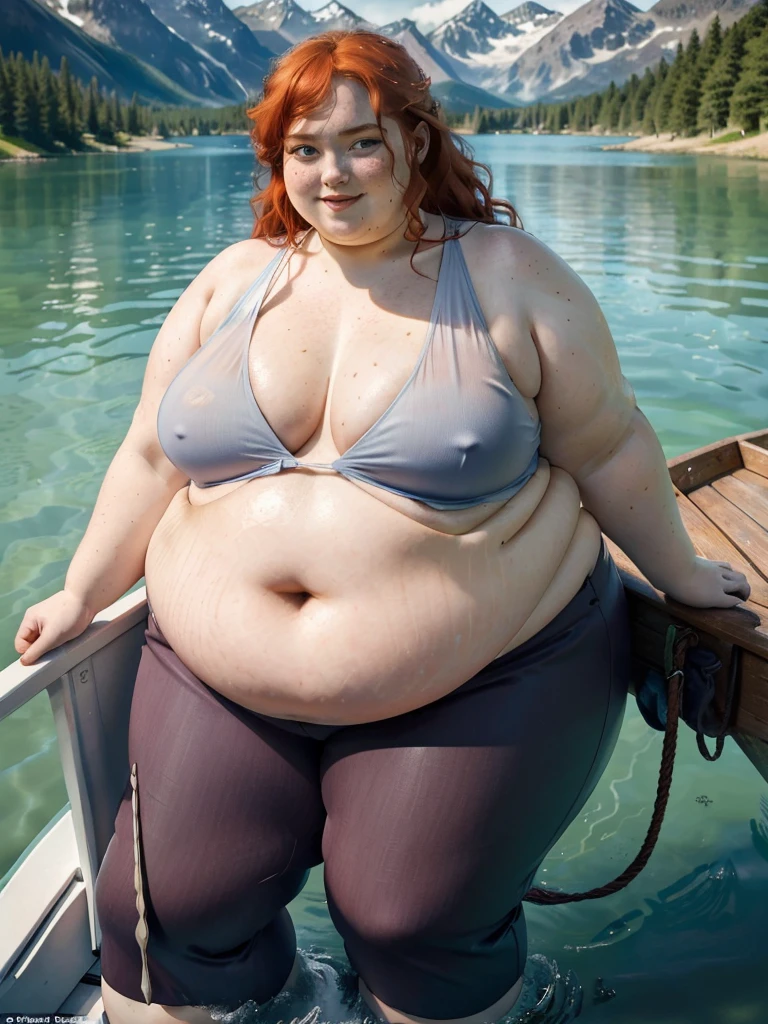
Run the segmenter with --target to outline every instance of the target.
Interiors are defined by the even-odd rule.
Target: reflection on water
[[[110,460],[125,433],[138,397],[147,353],[168,309],[196,273],[224,246],[250,235],[253,163],[244,138],[195,139],[193,148],[160,153],[96,156],[0,166],[0,552],[0,655],[4,665],[16,658],[11,642],[25,607],[59,589]],[[595,294],[617,341],[624,371],[670,457],[730,434],[766,427],[768,403],[768,163],[600,151],[598,139],[487,136],[470,140],[478,159],[493,167],[496,193],[512,200],[530,229],[573,267]],[[768,966],[764,921],[768,918],[768,824],[759,806],[767,787],[732,743],[716,765],[705,765],[687,731],[681,738],[669,808],[657,850],[642,875],[624,891],[604,900],[562,907],[527,907],[530,944],[526,995],[516,1012],[529,1022],[581,1019],[626,1024],[766,1024],[768,1012],[763,976]],[[645,833],[655,792],[661,740],[630,707],[614,757],[587,805],[542,865],[538,880],[573,892],[615,878],[634,856]],[[42,696],[0,725],[0,877],[66,800],[46,697]],[[315,975],[336,969],[340,980],[323,1011],[336,1024],[346,981],[343,946],[327,915],[320,866],[290,909]]]

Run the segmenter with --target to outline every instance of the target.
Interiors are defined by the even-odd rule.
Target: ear
[[[416,146],[416,153],[418,162],[422,163],[427,154],[429,147],[430,137],[429,128],[424,121],[420,121],[414,130],[413,134]]]

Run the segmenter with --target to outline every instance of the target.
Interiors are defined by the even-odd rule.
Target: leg
[[[612,564],[606,563],[547,628],[438,702],[395,718],[343,730],[327,741],[322,764],[323,797],[328,813],[323,840],[328,909],[362,982],[361,990],[375,1012],[390,1021],[494,1021],[514,1002],[528,947],[521,901],[542,859],[573,819],[601,775],[619,733],[628,682],[628,634],[622,586]]]
[[[320,861],[320,837],[325,815],[319,791],[319,744],[310,738],[289,734],[209,690],[179,660],[150,621],[131,711],[128,758],[137,764],[142,871],[148,930],[147,962],[152,1010],[187,1020],[182,1011],[205,1005],[237,1006],[249,1000],[265,1003],[285,986],[295,959],[295,933],[285,905],[301,890],[308,868]],[[97,909],[103,934],[102,961],[106,1005],[114,992],[128,1001],[117,1014],[132,1014],[130,1004],[144,1004],[141,949],[134,934],[138,920],[134,887],[134,853],[131,790],[128,786],[117,815],[115,830],[96,882]]]
[[[154,1003],[150,1005],[130,999],[117,992],[102,978],[102,995],[105,1013],[110,1024],[180,1024],[220,1024],[204,1009],[199,1007],[183,1006],[166,1007]],[[293,986],[299,973],[300,962],[297,954],[290,974],[282,989],[289,991]]]

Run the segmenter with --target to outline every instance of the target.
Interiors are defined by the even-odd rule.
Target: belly
[[[164,634],[182,661],[209,686],[249,709],[278,717],[328,724],[351,724],[390,717],[423,705],[455,689],[492,660],[543,628],[571,598],[596,560],[601,536],[593,519],[581,508],[575,484],[564,472],[546,467],[504,506],[475,510],[464,534],[443,532],[439,524],[413,519],[335,474],[296,472],[251,481],[220,498],[191,506],[186,488],[176,495],[148,545],[145,574],[150,601]]]

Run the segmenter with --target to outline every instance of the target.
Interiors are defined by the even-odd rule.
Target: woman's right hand
[[[33,664],[39,657],[63,643],[81,634],[94,618],[94,614],[78,596],[67,590],[61,590],[43,601],[28,608],[23,618],[14,641],[15,650],[21,655],[20,662],[25,666]]]

